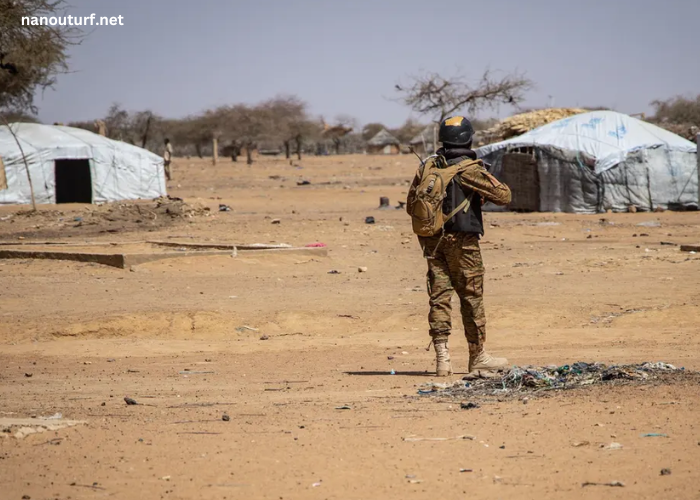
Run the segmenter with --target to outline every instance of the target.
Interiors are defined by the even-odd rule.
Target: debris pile
[[[578,114],[589,112],[585,109],[575,108],[548,108],[515,115],[504,119],[496,125],[480,133],[482,143],[485,144],[502,141],[525,133],[529,131],[552,122]]]
[[[503,373],[484,378],[472,378],[450,384],[432,383],[425,384],[419,387],[418,394],[425,395],[454,396],[455,397],[497,395],[515,395],[520,393],[570,389],[578,387],[603,384],[635,383],[648,383],[654,381],[662,381],[680,377],[689,376],[700,380],[700,373],[693,372],[662,362],[622,365],[608,365],[601,363],[576,362],[570,365],[539,367],[527,366],[523,367],[515,366]]]

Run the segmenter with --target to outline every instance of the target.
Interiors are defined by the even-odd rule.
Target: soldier
[[[419,241],[428,263],[427,285],[430,300],[429,331],[436,354],[436,376],[447,376],[452,374],[449,352],[447,343],[451,330],[451,299],[455,290],[459,296],[462,320],[469,347],[469,373],[476,376],[480,370],[493,371],[507,366],[506,358],[494,358],[485,351],[486,323],[483,301],[483,289],[484,269],[478,240],[484,233],[481,206],[486,200],[502,206],[508,204],[511,199],[510,189],[490,174],[471,148],[474,131],[469,119],[459,116],[446,118],[440,125],[439,137],[442,147],[435,153],[445,158],[447,168],[464,162],[464,169],[448,183],[441,211],[446,216],[461,207],[454,216],[446,221],[439,234],[427,237],[419,235]],[[416,175],[408,194],[407,207],[411,206],[422,179],[424,164]]]

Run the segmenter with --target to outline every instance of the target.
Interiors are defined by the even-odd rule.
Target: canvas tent
[[[70,127],[25,123],[14,123],[9,125],[17,135],[28,164],[37,203],[80,202],[84,203],[113,201],[131,199],[152,199],[166,194],[166,190],[162,158],[144,149],[118,141],[112,140],[85,130]],[[7,126],[0,126],[0,180],[4,177],[5,183],[0,182],[0,204],[25,204],[31,202],[30,189],[24,161],[19,147]]]
[[[482,147],[477,150],[478,156],[491,165],[491,171],[509,185],[514,193],[511,209],[563,212],[594,213],[607,210],[626,211],[631,204],[643,211],[676,206],[698,206],[697,148],[695,144],[649,123],[613,111],[598,111],[577,115],[553,122],[511,139]]]

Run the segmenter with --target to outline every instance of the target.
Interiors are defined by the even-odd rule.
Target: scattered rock
[[[34,375],[31,373],[25,373],[24,376],[28,378],[30,378]]]
[[[272,224],[278,225],[281,224],[281,219],[274,219],[271,221],[271,225]]]
[[[368,224],[375,224],[375,218],[372,216],[367,216],[365,219],[365,223]]]
[[[262,335],[260,338],[261,341],[268,340],[269,340],[269,336],[265,335]]]
[[[665,468],[663,469],[661,469],[660,474],[662,476],[671,475],[671,469]]]
[[[224,413],[222,416],[222,420],[227,422],[230,421],[230,416],[228,414]]]
[[[361,267],[359,267],[358,270],[359,273],[364,273],[368,272],[368,268],[363,266]]]
[[[227,205],[223,204],[219,204],[218,210],[220,211],[218,212],[225,212],[232,211],[231,207]]]
[[[255,328],[245,325],[238,327],[235,330],[242,333],[247,331],[258,332],[259,330]]]
[[[480,408],[480,404],[473,402],[463,402],[460,404],[460,408],[465,410],[476,409]]]
[[[328,274],[341,274],[340,271],[336,270],[332,270],[328,271]]]
[[[306,180],[299,180],[301,181],[297,181],[297,185],[300,186],[310,185],[311,183],[310,181]]]
[[[124,397],[124,401],[125,401],[127,405],[138,405],[139,403],[135,400],[132,398],[128,397]]]
[[[658,221],[646,221],[637,224],[635,225],[642,227],[660,227],[661,225],[662,224]]]

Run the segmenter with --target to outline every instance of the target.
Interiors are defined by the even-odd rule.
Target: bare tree
[[[32,210],[35,211],[37,210],[35,195],[31,176],[28,161],[23,149],[22,145],[19,139],[7,120],[3,114],[0,114],[0,117],[12,136],[20,152],[25,168],[26,175],[30,189],[30,193],[32,206]]]
[[[533,82],[520,73],[513,73],[498,77],[487,69],[477,83],[471,84],[462,76],[458,75],[446,78],[437,73],[426,73],[411,77],[409,83],[405,86],[398,84],[394,86],[400,95],[399,100],[418,113],[432,117],[435,121],[440,122],[453,113],[461,110],[465,110],[472,115],[485,108],[493,108],[501,104],[517,105],[523,101],[525,92],[533,88]]]
[[[322,120],[323,128],[322,137],[329,140],[333,143],[335,154],[340,154],[341,147],[343,146],[345,138],[355,129],[357,128],[357,120],[349,115],[341,114],[336,116],[333,126],[330,126]]]
[[[251,106],[243,104],[239,104],[229,108],[226,118],[226,133],[239,142],[246,150],[246,161],[248,165],[252,165],[253,161],[252,152],[259,147],[261,140],[265,137],[266,131],[270,130],[272,118],[269,108],[265,106]]]
[[[286,158],[290,160],[292,143],[300,132],[300,123],[306,120],[306,103],[302,101],[296,96],[278,96],[261,104],[259,108],[264,108],[269,115],[269,123],[270,127],[266,134],[266,140],[273,142],[280,142],[283,144]]]
[[[66,72],[68,68],[66,51],[69,45],[81,42],[81,35],[77,28],[69,26],[29,25],[23,24],[23,18],[42,17],[50,17],[64,14],[67,4],[62,0],[0,0],[0,108],[35,111],[34,102],[35,89],[44,89],[54,85],[57,74]]]

